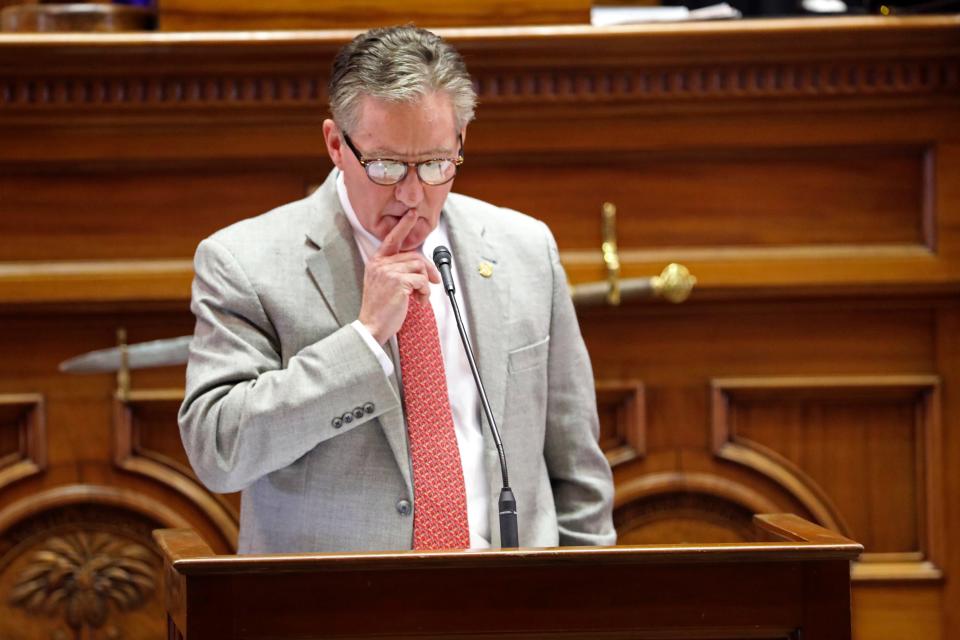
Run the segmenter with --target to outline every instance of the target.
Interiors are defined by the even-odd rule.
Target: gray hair
[[[395,27],[373,29],[359,35],[339,51],[334,61],[329,86],[330,109],[334,120],[340,129],[349,133],[358,123],[360,103],[365,96],[396,103],[413,103],[434,92],[445,92],[451,99],[458,132],[474,118],[476,94],[465,64],[455,48],[430,31],[408,25]]]

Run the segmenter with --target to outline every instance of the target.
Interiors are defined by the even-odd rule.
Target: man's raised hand
[[[389,338],[396,334],[405,319],[410,295],[416,296],[420,303],[429,303],[429,283],[440,283],[440,276],[434,265],[418,251],[401,251],[404,242],[417,222],[415,211],[408,211],[385,237],[378,250],[366,265],[360,314],[359,319],[380,344],[385,344]]]

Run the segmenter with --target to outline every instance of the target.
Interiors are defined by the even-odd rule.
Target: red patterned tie
[[[464,549],[470,547],[463,473],[448,396],[445,372],[435,317],[430,302],[420,304],[411,296],[405,321],[397,335],[414,481],[414,550],[445,549]]]

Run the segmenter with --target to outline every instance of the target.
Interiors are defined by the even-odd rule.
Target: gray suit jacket
[[[387,377],[376,358],[350,323],[359,316],[364,266],[336,193],[335,170],[312,196],[223,229],[201,243],[196,252],[192,307],[197,320],[187,372],[186,392],[179,419],[183,443],[198,477],[215,493],[243,490],[239,548],[244,553],[410,549],[413,515],[397,504],[414,502],[404,415],[395,376]],[[481,373],[503,440],[518,508],[520,546],[554,546],[560,544],[613,544],[611,473],[597,443],[598,426],[592,374],[552,235],[543,222],[460,195],[449,195],[444,210]],[[486,469],[492,498],[489,513],[494,547],[500,544],[496,504],[501,478],[492,438],[484,425]],[[332,419],[370,404],[374,410],[336,429]],[[494,264],[493,277],[482,278],[476,268],[482,260]]]

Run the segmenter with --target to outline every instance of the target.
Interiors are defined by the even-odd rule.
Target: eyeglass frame
[[[457,136],[459,149],[456,158],[432,158],[417,162],[405,162],[401,160],[390,158],[375,158],[365,159],[345,131],[341,131],[341,135],[346,145],[353,153],[365,171],[370,181],[379,186],[394,186],[401,183],[408,176],[410,166],[416,167],[416,175],[421,184],[428,186],[441,186],[452,181],[457,176],[457,168],[463,164],[464,160],[463,152],[462,133]],[[419,172],[419,167],[429,162],[448,161],[454,163],[454,174],[447,180],[440,183],[429,183],[423,180]],[[376,181],[369,174],[368,165],[376,162],[391,162],[404,165],[404,173],[395,183],[383,184]]]

